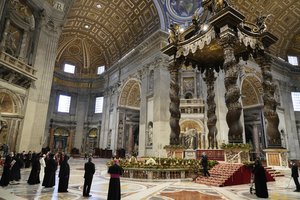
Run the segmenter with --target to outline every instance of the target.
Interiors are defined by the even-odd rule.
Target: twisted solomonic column
[[[226,35],[221,38],[220,44],[223,48],[224,52],[224,63],[223,65],[225,73],[225,81],[224,79],[226,91],[225,96],[225,101],[228,111],[226,117],[226,121],[228,125],[229,129],[228,135],[229,143],[243,143],[243,136],[242,138],[243,128],[240,119],[242,109],[241,104],[239,101],[240,97],[240,89],[237,83],[238,76],[240,68],[240,66],[237,62],[234,55],[234,44],[236,41],[234,36]]]
[[[211,68],[210,68],[205,71],[205,76],[204,81],[206,82],[207,88],[207,103],[208,107],[207,114],[208,121],[207,122],[207,126],[209,131],[208,134],[208,148],[211,149],[217,148],[217,143],[216,139],[217,131],[216,124],[217,118],[215,112],[216,108],[215,97],[214,85],[216,78],[214,75],[214,70]]]
[[[263,82],[262,84],[263,88],[263,94],[264,110],[263,108],[264,115],[267,121],[266,127],[267,139],[267,147],[281,147],[281,140],[280,133],[278,129],[279,122],[279,118],[277,113],[276,111],[277,103],[275,99],[274,94],[276,89],[276,85],[272,82],[271,63],[271,58],[269,55],[262,53],[264,54],[257,55],[259,56],[255,59],[260,66],[261,70],[262,70]]]
[[[179,139],[180,131],[179,121],[181,116],[180,109],[179,87],[178,82],[178,77],[180,65],[181,64],[176,61],[174,61],[174,62],[170,64],[168,68],[170,72],[170,79],[171,77],[170,86],[170,94],[169,92],[170,100],[170,104],[169,108],[170,114],[170,126],[171,130],[170,139],[170,145],[179,145],[180,143]]]

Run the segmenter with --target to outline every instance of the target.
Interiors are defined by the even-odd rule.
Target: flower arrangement
[[[236,149],[241,150],[248,151],[253,148],[252,147],[251,145],[247,143],[248,144],[238,143],[234,143],[224,144],[224,142],[221,146],[222,149],[227,150],[232,150]]]
[[[119,160],[119,165],[126,169],[127,168],[131,168],[160,169],[174,169],[179,168],[188,169],[194,172],[196,172],[201,171],[202,167],[199,160],[191,159],[170,158],[162,158],[152,157],[147,159],[141,160],[127,159]],[[209,169],[210,168],[217,164],[219,162],[211,160],[210,160],[208,164]],[[110,166],[114,164],[113,160],[107,162],[107,166]]]

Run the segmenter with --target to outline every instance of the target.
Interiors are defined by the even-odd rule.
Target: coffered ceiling
[[[103,65],[109,67],[155,31],[159,29],[160,22],[156,8],[152,0],[75,0],[73,5],[70,10],[60,38],[57,59],[57,67],[62,67],[64,62],[69,62],[83,68],[79,73],[95,72],[97,67]]]
[[[58,53],[56,61],[57,69],[61,68],[64,62],[70,62],[81,68],[76,73],[88,74],[95,73],[97,67],[103,65],[109,67],[125,55],[153,33],[161,28],[161,25],[165,25],[165,31],[170,23],[176,22],[176,16],[167,13],[172,13],[172,7],[177,0],[75,0],[70,10],[59,42]],[[247,21],[254,22],[257,16],[271,14],[267,19],[268,30],[279,38],[278,42],[271,48],[271,53],[286,59],[287,52],[300,55],[300,0],[230,0],[231,4],[246,16]],[[200,0],[184,0],[191,4]],[[183,18],[178,15],[178,22],[182,23]]]
[[[300,34],[300,0],[231,0],[231,3],[243,13],[248,21],[255,22],[256,17],[260,15],[270,15],[267,19],[266,23],[269,31],[278,37],[277,43],[271,47],[271,52],[277,56],[281,57],[285,59],[287,55],[287,51],[295,48],[292,38],[299,38]],[[299,52],[299,39],[298,42],[298,55],[300,55]]]

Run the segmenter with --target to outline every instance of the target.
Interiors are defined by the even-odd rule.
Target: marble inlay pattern
[[[190,182],[176,182],[172,181],[156,182],[145,180],[137,182],[135,181],[121,180],[121,184],[122,200],[195,200],[199,199],[204,200],[244,200],[258,199],[256,196],[249,193],[249,184],[221,188],[203,185]],[[20,182],[3,187],[0,188],[0,200],[4,199],[13,200],[25,199],[32,200],[56,200],[54,199],[73,200],[87,199],[94,200],[106,200],[107,196],[109,177],[106,172],[107,168],[105,165],[108,159],[93,159],[96,166],[96,172],[94,176],[91,191],[92,198],[84,198],[82,195],[83,175],[84,173],[83,166],[86,161],[82,159],[70,159],[71,175],[69,183],[68,193],[57,193],[58,183],[58,177],[56,180],[56,186],[52,188],[45,188],[40,185],[28,185],[27,181],[30,171],[29,169],[21,169],[22,178]],[[300,199],[300,192],[293,192],[295,186],[291,180],[289,185],[290,177],[290,170],[286,168],[286,176],[278,178],[275,182],[268,183],[269,193],[271,200],[289,200]],[[57,170],[58,175],[59,170]]]

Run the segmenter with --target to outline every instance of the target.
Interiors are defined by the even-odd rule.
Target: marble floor
[[[204,200],[243,200],[260,199],[249,192],[250,184],[226,187],[215,187],[198,184],[188,181],[183,182],[179,180],[154,182],[144,181],[133,181],[121,178],[121,182],[122,200],[195,200],[199,199]],[[26,181],[27,181],[30,171],[29,169],[22,169],[22,180],[18,183],[9,185],[6,187],[0,187],[0,200],[4,199],[13,200],[25,199],[34,200],[53,200],[57,199],[70,200],[78,200],[82,199],[97,200],[102,200],[107,199],[108,184],[109,178],[107,174],[107,169],[105,163],[109,160],[103,159],[94,159],[93,161],[96,166],[96,172],[93,180],[91,192],[91,197],[87,198],[82,196],[83,175],[84,173],[83,167],[86,160],[80,159],[71,159],[69,160],[71,171],[68,193],[57,193],[57,185],[51,189],[42,187],[41,185],[28,185]],[[292,192],[295,188],[294,182],[290,180],[290,172],[288,168],[284,173],[287,175],[284,177],[278,177],[275,182],[269,182],[268,185],[270,199],[275,200],[300,200],[300,192]]]

